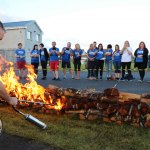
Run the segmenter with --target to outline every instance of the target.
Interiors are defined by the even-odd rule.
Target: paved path
[[[65,87],[63,88],[71,87],[81,89],[90,88],[94,88],[97,90],[103,91],[104,89],[112,87],[118,82],[116,81],[107,81],[106,79],[100,80],[96,80],[90,81],[86,79],[87,73],[88,72],[82,72],[81,75],[81,80],[75,80],[68,77],[68,79],[62,79],[63,76],[61,71],[60,74],[61,81],[53,81],[52,78],[52,73],[48,72],[47,80],[41,80],[42,74],[40,71],[37,80],[38,83],[43,86],[46,87],[50,84],[56,85],[60,87]],[[35,141],[15,136],[8,135],[4,134],[3,133],[0,137],[0,149],[5,150],[29,150],[57,150],[56,148],[52,148],[46,145],[37,143]],[[145,81],[143,83],[139,83],[137,80],[139,79],[139,76],[137,72],[133,74],[136,79],[131,82],[126,81],[122,82],[119,82],[118,86],[117,87],[120,91],[124,91],[134,93],[149,93],[150,95],[150,83],[146,82],[149,80],[150,80],[150,72],[147,72],[145,77]],[[22,82],[25,82],[25,80],[22,80]]]

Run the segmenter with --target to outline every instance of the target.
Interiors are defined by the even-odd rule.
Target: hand
[[[18,101],[16,97],[10,97],[9,101],[7,102],[11,105],[16,106],[18,103]]]
[[[144,56],[142,55],[138,55],[139,58],[142,58]]]

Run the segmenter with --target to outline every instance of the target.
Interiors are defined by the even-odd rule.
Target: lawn
[[[14,135],[16,135],[27,138],[36,140],[36,141],[44,143],[67,150],[146,150],[150,149],[150,129],[142,128],[138,128],[127,125],[123,125],[119,126],[112,123],[104,123],[100,120],[94,121],[82,121],[78,119],[78,116],[74,115],[73,116],[59,115],[42,114],[33,112],[34,111],[22,109],[22,111],[30,114],[40,119],[48,125],[48,128],[45,130],[41,130],[27,122],[22,116],[13,111],[12,107],[4,106],[0,106],[0,117],[3,121],[4,127],[4,132]]]

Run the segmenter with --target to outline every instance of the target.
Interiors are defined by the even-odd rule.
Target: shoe
[[[56,80],[55,76],[52,80]]]
[[[142,83],[143,81],[144,80],[139,80],[137,81]]]
[[[41,78],[41,80],[46,80],[46,77],[42,77],[44,78]]]
[[[56,81],[60,81],[60,78],[55,78]]]
[[[74,77],[71,78],[74,79]]]
[[[125,81],[125,79],[123,78],[119,79],[122,81]]]
[[[110,77],[107,77],[107,80],[110,80]]]
[[[66,79],[66,77],[63,77],[63,79]]]
[[[100,77],[100,80],[102,80],[102,77]]]

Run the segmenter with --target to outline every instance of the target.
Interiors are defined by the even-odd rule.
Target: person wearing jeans
[[[139,81],[142,82],[144,78],[145,74],[145,69],[147,68],[148,58],[148,49],[146,47],[144,42],[140,42],[139,47],[140,48],[137,48],[134,54],[135,58],[135,67],[137,67],[139,71],[140,79]]]
[[[100,72],[100,79],[102,79],[103,72],[104,62],[104,53],[103,46],[104,45],[100,44],[98,45],[98,49],[96,53],[96,57],[95,62],[96,67],[95,76],[97,80],[98,78],[98,72]]]
[[[124,81],[125,77],[125,70],[127,66],[128,76],[128,80],[131,80],[131,76],[132,76],[131,72],[131,68],[132,56],[132,48],[130,46],[129,41],[125,41],[124,46],[121,51],[122,56],[121,59],[122,72],[122,76],[121,80]]]
[[[115,72],[115,79],[118,80],[120,79],[120,75],[121,69],[120,71],[121,67],[121,56],[120,52],[119,45],[115,45],[115,51],[113,53],[112,58],[113,56],[113,61]]]
[[[107,45],[107,50],[105,51],[106,61],[105,59],[106,70],[107,80],[110,80],[111,79],[112,71],[112,52],[113,54],[112,45],[110,44]]]

